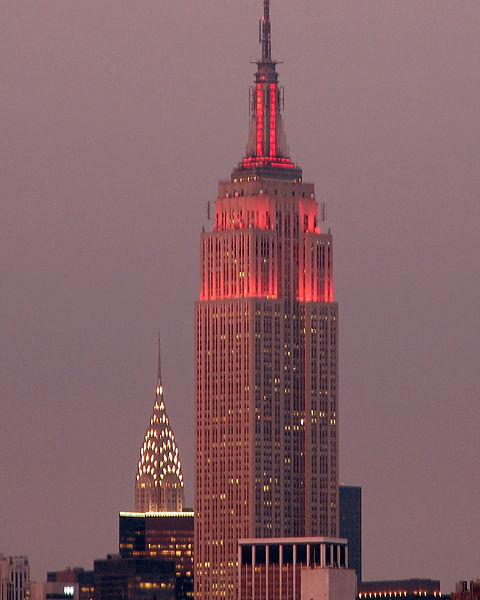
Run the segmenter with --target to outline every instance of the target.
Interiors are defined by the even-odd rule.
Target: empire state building
[[[302,170],[289,158],[282,121],[283,96],[271,50],[270,0],[264,0],[264,13],[260,24],[262,53],[251,92],[251,124],[245,157],[233,170],[230,180],[219,182],[213,230],[201,235],[201,268],[200,297],[196,305],[195,355],[196,387],[195,560],[195,590],[197,599],[236,598],[238,553],[238,539],[338,535],[338,446],[337,423],[338,399],[338,309],[333,297],[333,250],[331,233],[321,231],[322,210],[316,199],[313,183],[303,183]]]

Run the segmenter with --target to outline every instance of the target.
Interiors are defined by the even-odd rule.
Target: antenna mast
[[[270,13],[269,8],[270,0],[264,0],[264,13],[263,17],[260,22],[260,26],[262,50],[262,62],[267,61],[271,61],[271,34]]]

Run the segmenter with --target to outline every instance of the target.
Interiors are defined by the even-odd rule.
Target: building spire
[[[135,503],[137,512],[182,512],[184,503],[184,483],[179,452],[166,410],[161,374],[160,332],[158,338],[158,363],[156,391],[152,414],[141,446],[137,470],[135,488]]]
[[[271,35],[270,12],[270,0],[264,0],[264,13],[263,17],[260,22],[260,41],[262,45],[262,62],[271,61]]]
[[[161,380],[162,380],[161,375],[161,345],[160,330],[158,333],[158,357],[157,378],[157,385],[160,386],[162,385]]]
[[[289,156],[281,111],[283,107],[283,90],[278,84],[278,74],[276,70],[276,62],[272,59],[271,44],[270,0],[264,0],[263,16],[260,21],[260,42],[262,49],[261,59],[257,63],[257,70],[253,87],[250,94],[250,128],[248,142],[245,155],[243,159],[232,172],[232,181],[237,182],[256,180],[261,177],[302,181],[302,170],[292,162]]]

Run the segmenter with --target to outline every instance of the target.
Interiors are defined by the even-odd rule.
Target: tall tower
[[[156,392],[152,415],[144,439],[140,452],[135,485],[135,511],[140,512],[183,512],[184,500],[184,483],[178,449],[176,445],[174,433],[170,426],[165,407],[164,396],[161,374],[160,337],[158,343],[158,368]]]
[[[282,122],[282,93],[271,51],[271,30],[268,0],[264,0],[264,13],[260,23],[262,53],[251,92],[251,122],[246,155],[234,169],[229,182],[220,182],[213,230],[201,235],[201,271],[200,298],[196,305],[195,358],[196,369],[195,578],[196,599],[236,598],[238,538],[337,535],[338,507],[337,456],[337,389],[338,367],[337,340],[337,305],[333,300],[332,234],[320,231],[321,214],[312,183],[303,183],[301,169],[289,158]]]

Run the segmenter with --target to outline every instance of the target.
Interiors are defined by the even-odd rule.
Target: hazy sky
[[[2,0],[0,11],[0,497],[0,552],[28,554],[35,579],[68,565],[91,568],[93,560],[118,549],[118,511],[133,509],[135,466],[154,400],[157,330],[161,329],[165,397],[183,461],[188,503],[193,502],[193,304],[198,295],[199,234],[207,222],[206,202],[216,199],[217,184],[243,156],[248,131],[248,90],[259,54],[257,21],[262,9],[260,0],[109,1],[105,0]],[[480,577],[479,307],[480,195],[480,1],[469,0],[272,0],[273,52],[285,90],[285,124],[292,158],[304,168],[304,180],[315,182],[318,199],[326,201],[335,243],[335,289],[340,308],[340,456],[341,480],[363,486],[364,578],[439,577],[444,593],[452,590],[456,580]]]

